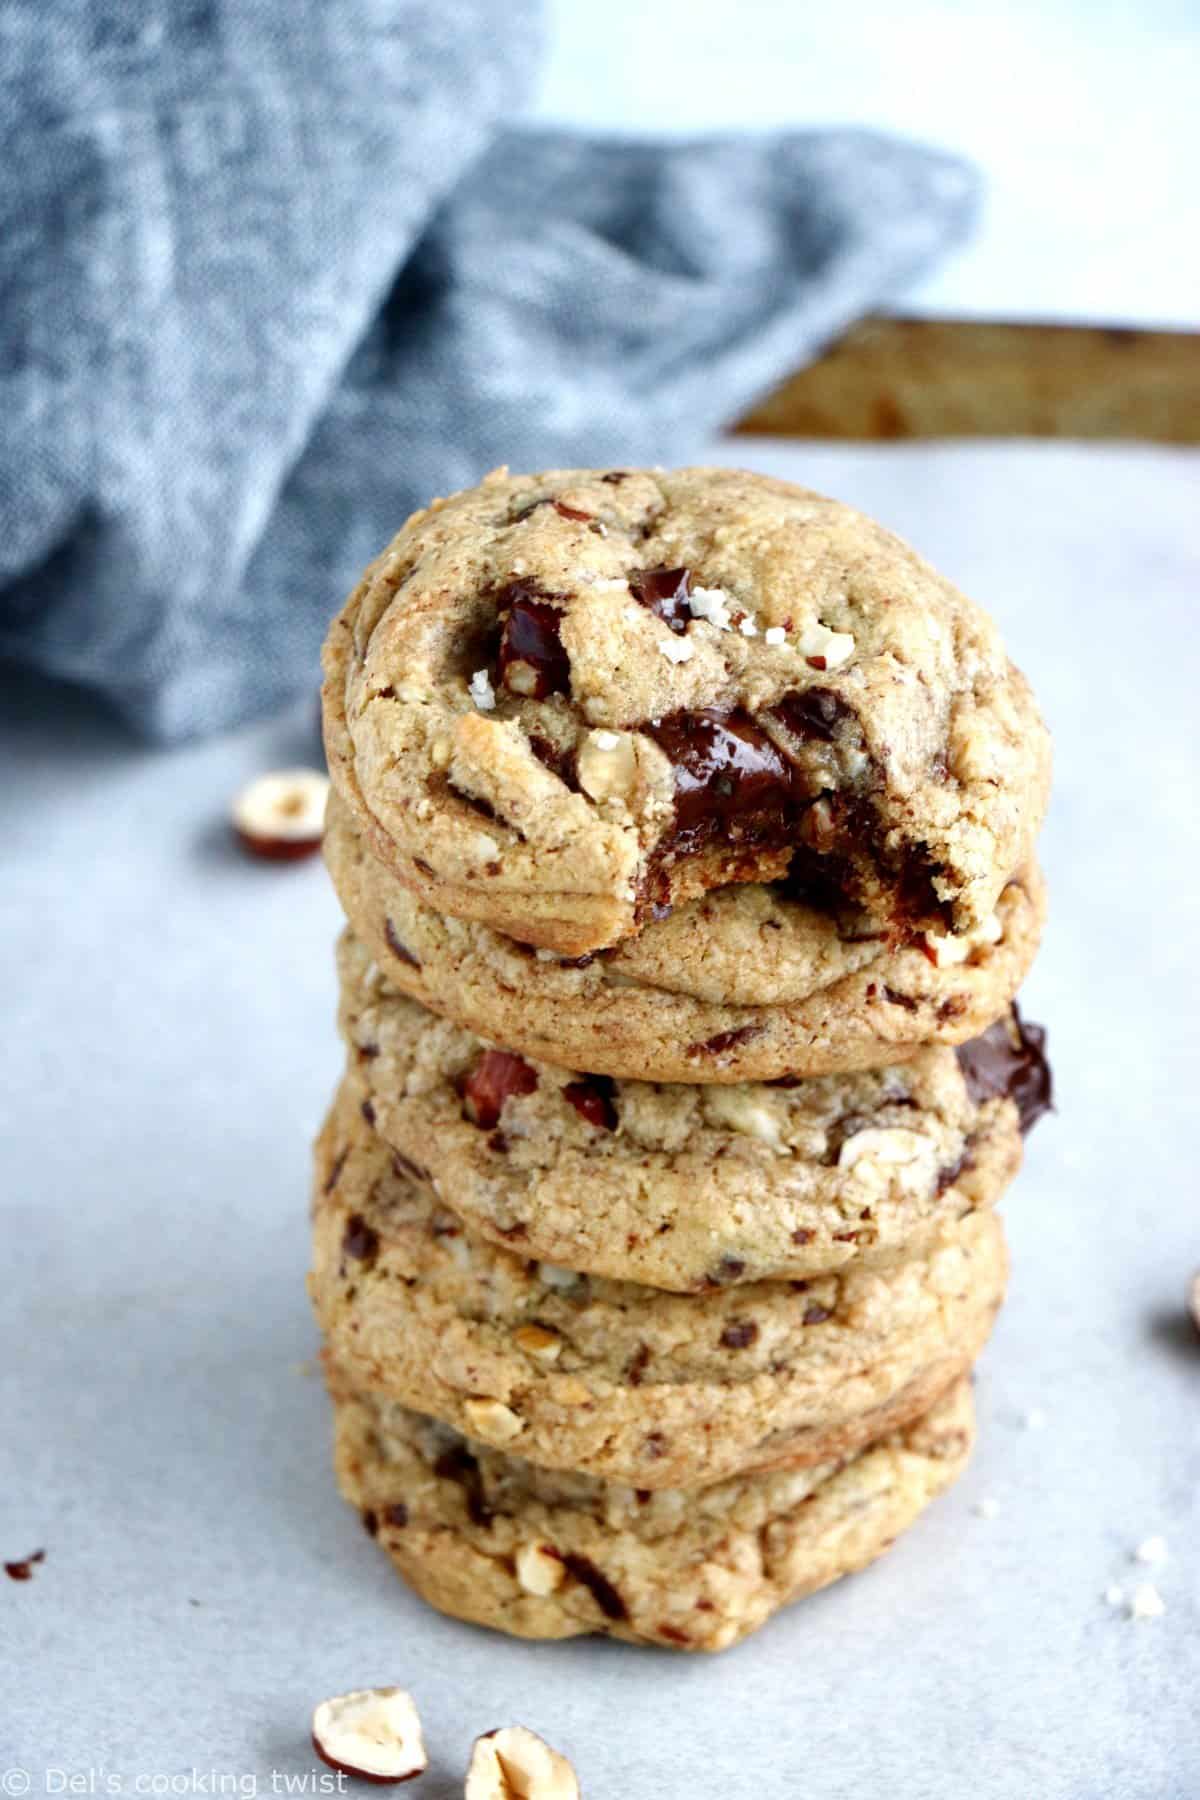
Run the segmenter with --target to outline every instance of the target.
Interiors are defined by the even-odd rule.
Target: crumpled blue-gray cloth
[[[966,228],[974,184],[957,161],[920,147],[859,132],[780,133],[660,145],[514,127],[537,71],[537,0],[11,0],[0,9],[0,656],[96,689],[145,735],[168,741],[230,724],[276,705],[314,680],[323,626],[362,566],[425,498],[477,480],[490,467],[677,461],[852,319],[893,294]]]

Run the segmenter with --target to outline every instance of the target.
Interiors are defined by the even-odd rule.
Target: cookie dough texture
[[[619,1077],[686,1083],[732,1083],[884,1066],[904,1060],[925,1044],[957,1044],[979,1035],[1007,1009],[1036,953],[1045,917],[1045,886],[1034,864],[1004,886],[993,913],[979,929],[955,940],[934,933],[896,949],[876,930],[855,931],[836,917],[789,900],[777,886],[731,886],[684,906],[609,952],[579,960],[536,951],[482,925],[442,915],[399,884],[370,851],[342,801],[331,800],[324,849],[336,891],[356,934],[397,989],[494,1043],[561,1066]]]
[[[591,1633],[688,1650],[722,1650],[759,1627],[784,1604],[860,1569],[879,1556],[964,1469],[973,1438],[974,1420],[969,1384],[960,1382],[922,1419],[843,1462],[735,1479],[694,1492],[669,1489],[650,1493],[548,1471],[475,1443],[383,1397],[355,1394],[331,1367],[336,1423],[335,1464],[340,1488],[405,1579],[427,1602],[450,1615],[528,1638],[562,1638]]]
[[[804,1282],[760,1282],[701,1296],[678,1295],[547,1267],[484,1241],[394,1166],[387,1146],[363,1119],[354,1087],[346,1085],[318,1144],[312,1290],[317,1317],[335,1363],[355,1389],[376,1389],[477,1439],[550,1468],[571,1469],[646,1489],[700,1485],[752,1470],[820,1463],[845,1455],[920,1415],[970,1366],[985,1342],[1003,1295],[1007,1262],[999,1220],[985,1211],[946,1228],[927,1254],[880,1273],[861,1271]]]
[[[991,916],[1011,875],[1028,862],[1049,784],[1048,739],[1030,695],[989,618],[883,528],[842,504],[760,475],[700,468],[672,472],[562,471],[511,477],[505,472],[412,516],[366,574],[331,629],[326,648],[325,729],[332,777],[377,860],[436,910],[575,957],[636,933],[658,904],[677,904],[710,888],[783,876],[801,850],[851,865],[855,892],[877,917],[969,931]],[[732,828],[712,829],[711,782],[704,821],[681,831],[675,771],[691,757],[692,781],[715,729],[739,787]],[[687,571],[687,595],[657,593],[654,579]],[[741,750],[723,735],[727,721],[741,734]],[[503,627],[515,607],[521,632]]]
[[[854,1267],[878,1267],[922,1250],[970,1210],[993,1205],[1020,1165],[1018,1110],[1008,1098],[975,1099],[953,1049],[934,1046],[893,1067],[778,1084],[696,1085],[591,1081],[586,1074],[535,1061],[523,1071],[526,1090],[506,1098],[494,1129],[473,1122],[462,1090],[486,1054],[483,1041],[392,989],[357,940],[346,934],[339,947],[340,1018],[359,1101],[369,1104],[375,1127],[409,1169],[478,1234],[529,1259],[693,1294],[770,1277],[800,1279]]]

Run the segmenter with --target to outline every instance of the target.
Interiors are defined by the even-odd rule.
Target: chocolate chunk
[[[719,1056],[762,1035],[766,1028],[762,1024],[750,1023],[750,1024],[718,1034],[707,1040],[688,1046],[688,1056],[704,1055]]]
[[[917,1011],[919,1004],[918,1000],[911,996],[900,993],[889,986],[885,985],[883,990],[885,999],[891,1004],[910,1012]]]
[[[570,661],[560,639],[562,612],[555,602],[565,596],[548,596],[531,584],[514,581],[506,585],[495,597],[503,619],[498,655],[499,680],[511,691],[527,698],[543,699],[553,694],[570,692]]]
[[[420,964],[418,960],[403,943],[397,933],[390,917],[385,917],[385,939],[393,955],[399,960],[411,966],[419,968]]]
[[[831,1317],[831,1310],[817,1303],[811,1303],[806,1307],[803,1317],[803,1324],[807,1326],[824,1322]]]
[[[374,1106],[371,1100],[368,1098],[362,1101],[360,1108],[361,1114],[366,1123],[373,1127],[376,1121],[376,1115]]]
[[[797,770],[750,715],[741,708],[725,712],[705,708],[694,712],[680,711],[642,727],[668,757],[673,767],[675,816],[670,842],[660,848],[678,853],[694,853],[716,837],[732,845],[790,841],[808,796],[801,791]]]
[[[395,1527],[402,1528],[407,1525],[409,1516],[407,1505],[403,1502],[397,1502],[388,1506],[384,1512],[385,1522]]]
[[[970,1096],[978,1103],[991,1098],[1008,1097],[1016,1103],[1022,1133],[1027,1133],[1042,1116],[1053,1109],[1052,1075],[1045,1053],[1046,1032],[1041,1026],[1024,1023],[1015,1004],[1010,1018],[999,1020],[980,1036],[957,1048],[956,1053]]]
[[[438,1478],[452,1480],[462,1488],[469,1518],[477,1525],[489,1527],[493,1515],[485,1502],[482,1478],[478,1462],[465,1446],[460,1445],[451,1448],[439,1455],[433,1466],[433,1472]]]
[[[363,1527],[369,1537],[376,1537],[378,1530],[378,1516],[372,1509],[365,1509],[361,1515]]]
[[[736,1319],[730,1322],[721,1333],[719,1343],[721,1347],[736,1350],[751,1346],[759,1337],[759,1325],[751,1320]]]
[[[611,470],[599,477],[602,482],[609,485],[618,485],[629,478],[627,470]]]
[[[723,1256],[707,1278],[710,1284],[719,1286],[728,1285],[738,1280],[744,1274],[746,1266],[744,1260],[728,1255]]]
[[[955,1184],[963,1173],[973,1167],[973,1159],[969,1145],[954,1163],[939,1168],[935,1185],[935,1195],[939,1197]]]
[[[651,1460],[661,1459],[668,1447],[668,1441],[662,1433],[654,1432],[647,1435],[643,1442],[643,1454]]]
[[[511,516],[509,522],[514,524],[523,522],[533,515],[540,507],[549,506],[562,518],[573,521],[587,522],[592,520],[593,515],[585,511],[574,508],[556,497],[545,496],[527,504]]]
[[[775,718],[795,737],[804,742],[815,740],[826,743],[832,743],[838,723],[853,717],[851,710],[837,695],[825,688],[816,686],[786,694],[770,710],[769,716]]]
[[[329,1172],[323,1186],[322,1191],[324,1195],[329,1195],[334,1190],[348,1156],[348,1148],[344,1148],[336,1156],[329,1168]]]
[[[634,597],[638,602],[665,622],[677,633],[685,632],[691,615],[688,601],[692,571],[685,567],[668,568],[658,567],[635,572],[629,576],[629,586]]]
[[[394,1173],[399,1177],[419,1184],[430,1182],[430,1171],[397,1151],[393,1151],[391,1160]]]
[[[365,1222],[361,1215],[353,1214],[347,1222],[342,1241],[342,1254],[360,1262],[369,1263],[373,1261],[378,1251],[379,1239],[377,1232]]]
[[[531,734],[528,741],[532,754],[547,768],[572,792],[579,792],[579,786],[576,771],[576,756],[573,748],[561,749],[550,740],[541,735]]]
[[[593,1075],[566,1085],[563,1090],[563,1096],[586,1122],[598,1130],[615,1131],[618,1123],[618,1114],[614,1103],[615,1083],[610,1077]]]
[[[536,1071],[518,1055],[498,1050],[488,1050],[471,1071],[458,1081],[458,1090],[463,1100],[465,1114],[478,1128],[490,1131],[498,1124],[505,1101],[511,1096],[531,1093],[539,1085]]]
[[[810,1243],[815,1235],[814,1230],[807,1228],[798,1228],[791,1233],[791,1241],[796,1244],[802,1246]]]
[[[692,1641],[688,1634],[680,1629],[668,1623],[659,1623],[656,1629],[658,1635],[678,1645],[685,1646]]]
[[[4,1570],[10,1580],[23,1582],[32,1579],[34,1567],[44,1562],[46,1554],[45,1549],[39,1549],[24,1558],[4,1563]]]
[[[640,1386],[651,1357],[649,1346],[641,1342],[626,1366],[625,1378],[628,1385],[632,1387]]]
[[[602,1613],[610,1620],[621,1621],[628,1619],[627,1609],[617,1590],[597,1566],[588,1558],[578,1553],[562,1553],[562,1562],[566,1571],[589,1590]]]

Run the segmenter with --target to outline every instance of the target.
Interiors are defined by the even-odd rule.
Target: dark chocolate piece
[[[667,624],[676,633],[683,634],[692,615],[688,603],[692,571],[685,567],[668,568],[658,567],[636,572],[629,577],[629,585],[635,599]]]
[[[1022,1134],[1027,1133],[1042,1116],[1053,1109],[1052,1073],[1045,1053],[1046,1032],[1041,1026],[1024,1023],[1015,1004],[1010,1017],[999,1020],[980,1036],[958,1047],[956,1052],[970,1095],[977,1103],[990,1098],[1009,1097],[1017,1104]]]
[[[497,606],[503,620],[498,653],[498,678],[510,690],[526,698],[543,699],[553,694],[570,692],[570,660],[560,638],[562,612],[554,600],[562,596],[548,596],[532,584],[513,581],[497,593]]]

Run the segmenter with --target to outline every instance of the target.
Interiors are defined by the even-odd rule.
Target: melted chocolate
[[[715,837],[734,844],[788,839],[808,798],[801,793],[794,766],[746,711],[736,709],[727,713],[711,710],[677,712],[643,727],[672,762],[674,774],[675,826],[670,848],[674,853],[693,854]]]
[[[852,717],[851,710],[830,690],[816,686],[785,694],[770,711],[770,716],[776,719],[795,737],[803,742],[814,741],[832,743],[837,724]]]
[[[627,1608],[616,1588],[596,1565],[588,1558],[578,1553],[562,1553],[562,1563],[567,1572],[589,1590],[602,1613],[611,1620],[620,1621],[628,1618]]]
[[[375,1230],[358,1214],[353,1214],[347,1222],[341,1245],[343,1256],[365,1263],[372,1263],[379,1248],[379,1237]]]
[[[996,1097],[1010,1097],[1017,1105],[1022,1133],[1027,1133],[1044,1114],[1053,1109],[1052,1073],[1045,1053],[1046,1031],[1041,1027],[1023,1022],[1015,1005],[1010,1018],[997,1021],[981,1036],[958,1047],[956,1052],[970,1095],[977,1102]]]
[[[629,585],[635,599],[667,624],[677,633],[685,632],[691,616],[688,600],[692,572],[686,567],[667,568],[658,567],[636,572],[629,577]]]
[[[530,734],[529,745],[533,755],[573,792],[580,791],[576,771],[576,756],[573,748],[561,749],[550,740],[541,735]]]
[[[414,967],[421,967],[417,958],[404,944],[397,933],[390,917],[385,917],[385,939],[392,953],[401,961]]]
[[[455,1481],[463,1491],[466,1510],[471,1521],[482,1528],[490,1525],[493,1515],[485,1500],[482,1476],[477,1459],[463,1446],[456,1446],[440,1454],[432,1467],[435,1477]]]

